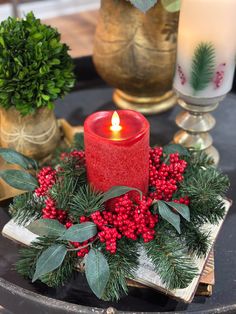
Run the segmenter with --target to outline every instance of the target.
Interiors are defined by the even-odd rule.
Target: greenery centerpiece
[[[224,200],[229,184],[228,178],[213,166],[213,161],[202,152],[196,153],[174,144],[163,147],[150,148],[149,177],[149,191],[145,196],[138,190],[126,186],[116,186],[105,192],[96,191],[88,184],[86,176],[86,161],[81,134],[76,139],[74,148],[62,153],[55,167],[48,166],[38,170],[36,162],[13,151],[1,149],[0,154],[7,162],[19,164],[24,170],[9,170],[1,171],[1,176],[8,184],[28,192],[14,198],[10,211],[15,222],[21,226],[25,226],[38,237],[29,248],[22,248],[17,267],[18,272],[34,282],[38,280],[52,287],[64,286],[72,277],[76,270],[85,273],[90,288],[98,298],[105,300],[118,300],[123,294],[128,293],[126,278],[135,278],[136,271],[140,264],[140,248],[144,251],[167,289],[182,289],[188,287],[199,273],[195,258],[207,256],[212,245],[211,225],[218,225],[225,216],[226,208]],[[26,172],[25,169],[36,169],[37,178]]]
[[[24,19],[9,18],[0,24],[0,96],[1,118],[1,145],[5,147],[11,147],[25,154],[38,158],[42,158],[55,148],[59,139],[59,130],[53,113],[54,101],[59,97],[63,96],[70,90],[74,83],[73,65],[72,60],[68,53],[68,46],[60,41],[60,35],[57,30],[49,26],[42,24],[40,20],[35,18],[34,14],[29,12]]]

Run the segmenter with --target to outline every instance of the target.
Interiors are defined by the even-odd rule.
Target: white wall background
[[[43,19],[51,18],[59,16],[71,14],[85,11],[98,9],[100,4],[100,0],[46,0],[42,1],[38,1],[18,4],[18,8],[20,16],[24,16],[28,11],[33,11],[36,17]],[[5,4],[0,6],[0,21],[5,20],[8,16],[12,16],[13,12],[11,4]]]

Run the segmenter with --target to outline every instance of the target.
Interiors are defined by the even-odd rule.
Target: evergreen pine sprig
[[[79,187],[77,191],[73,196],[69,202],[70,208],[70,213],[73,218],[76,219],[81,216],[90,216],[93,212],[104,209],[102,202],[103,194],[94,190],[91,186],[86,184]]]
[[[86,170],[84,165],[82,164],[81,163],[78,167],[78,161],[75,159],[77,158],[66,158],[65,160],[61,160],[59,164],[60,164],[60,167],[61,171],[59,172],[58,173],[59,176],[64,177],[76,177],[80,179],[78,182],[78,183],[82,184],[86,182]]]
[[[200,168],[195,174],[195,176],[188,176],[187,180],[184,181],[181,185],[181,191],[186,194],[191,198],[199,198],[203,202],[207,201],[210,198],[214,197],[215,195],[222,196],[225,194],[229,187],[229,180],[227,176],[221,173],[218,169],[214,168],[207,168],[209,169]]]
[[[189,155],[185,156],[181,156],[188,162],[188,173],[189,171],[189,170],[194,169],[194,171],[196,171],[201,167],[215,167],[214,162],[214,160],[203,151],[189,150]]]
[[[84,145],[84,133],[76,133],[74,137],[72,147],[73,147],[78,150],[82,150],[82,152],[85,148]]]
[[[68,210],[70,200],[71,200],[79,184],[79,177],[68,175],[63,178],[64,179],[59,178],[59,180],[53,186],[50,190],[49,193],[52,198],[56,203],[57,208],[62,208],[60,209]]]
[[[194,224],[198,224],[202,225],[206,223],[217,224],[224,217],[225,213],[225,204],[223,200],[217,199],[217,196],[210,198],[205,202],[201,202],[203,201],[197,199],[193,200],[192,200],[190,208],[191,208],[192,216],[192,221]]]
[[[127,239],[121,239],[117,248],[117,252],[113,255],[109,254],[105,249],[104,254],[106,257],[109,265],[110,271],[110,275],[109,280],[104,293],[102,299],[106,301],[118,301],[122,295],[126,295],[128,293],[127,278],[134,279],[134,274],[138,264],[138,260],[139,256],[137,242],[132,241]]]
[[[201,42],[196,48],[194,52],[194,57],[193,55],[191,74],[190,83],[195,92],[197,92],[205,89],[209,84],[213,78],[215,66],[215,48],[212,43],[205,42],[207,43]]]
[[[162,226],[158,226],[156,236],[154,240],[149,242],[144,245],[147,255],[153,263],[156,271],[159,274],[162,281],[166,286],[167,289],[171,289],[183,288],[187,287],[198,273],[198,269],[195,267],[191,258],[188,254],[183,244],[176,238],[172,236],[168,233],[168,229],[164,228],[165,224],[164,222]]]
[[[38,241],[33,242],[31,248],[25,248],[20,250],[20,258],[16,265],[16,270],[24,277],[32,279],[35,272],[36,264],[39,257],[45,249],[49,248],[51,245],[55,244],[56,240],[55,238],[41,237],[36,240]],[[70,280],[72,276],[76,266],[76,261],[77,261],[75,252],[68,252],[63,262],[60,267],[53,271],[47,274],[43,275],[40,279],[41,281],[51,287],[58,287],[63,285]]]
[[[209,231],[204,231],[201,229],[201,225],[197,225],[192,222],[189,223],[183,222],[183,226],[182,229],[183,231],[180,238],[182,238],[184,241],[186,245],[189,254],[195,254],[198,258],[206,256],[211,244],[211,240],[210,233]]]
[[[22,194],[14,198],[12,203],[10,206],[9,211],[12,217],[16,223],[23,226],[27,223],[31,221],[35,220],[41,217],[42,213],[42,210],[44,206],[44,202],[43,198],[36,198],[31,191],[28,193]]]

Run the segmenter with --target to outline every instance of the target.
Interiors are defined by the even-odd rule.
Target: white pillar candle
[[[236,0],[181,0],[181,6],[179,26],[177,58],[176,72],[174,82],[174,89],[187,101],[194,103],[202,104],[209,103],[210,99],[218,100],[230,91],[232,85],[234,73],[236,52]]]

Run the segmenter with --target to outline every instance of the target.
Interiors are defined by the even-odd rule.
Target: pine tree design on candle
[[[207,43],[201,42],[196,48],[194,52],[193,60],[192,61],[191,76],[190,83],[195,93],[203,90],[212,82],[214,75],[216,53],[215,55],[215,49],[211,42]]]

